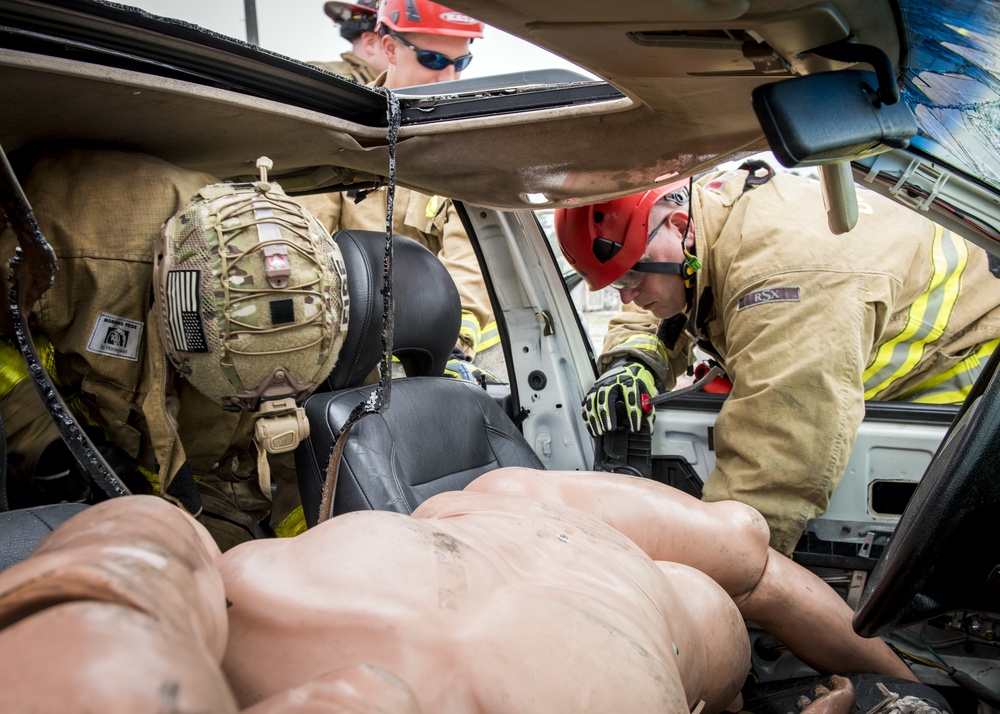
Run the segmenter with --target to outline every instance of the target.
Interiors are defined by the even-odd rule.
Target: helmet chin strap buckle
[[[260,402],[255,423],[254,441],[257,449],[257,466],[258,480],[261,493],[268,498],[272,499],[271,473],[267,454],[280,454],[294,451],[302,441],[309,436],[310,428],[303,408],[297,405],[293,396],[284,398],[264,400]]]
[[[694,255],[685,250],[686,259],[683,264],[684,268],[683,276],[685,287],[689,289],[693,289],[695,284],[695,277],[697,273],[702,267],[701,261]]]
[[[294,398],[289,397],[282,399],[261,401],[255,425],[255,436],[259,444],[269,453],[285,453],[293,450],[310,434],[310,427],[303,408],[296,405]]]

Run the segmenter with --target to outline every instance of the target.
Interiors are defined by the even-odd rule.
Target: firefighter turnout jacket
[[[33,160],[20,179],[43,234],[52,246],[59,263],[54,282],[31,312],[32,331],[43,362],[80,424],[125,454],[150,491],[181,505],[205,524],[223,549],[252,538],[263,522],[279,535],[292,535],[306,529],[298,492],[293,453],[275,455],[270,462],[276,493],[263,493],[257,478],[253,415],[224,411],[170,369],[155,325],[147,317],[150,304],[153,246],[164,222],[207,184],[218,180],[204,173],[183,169],[146,154],[108,149],[67,148],[45,152]],[[24,361],[13,340],[9,315],[4,307],[0,316],[0,407],[7,434],[12,476],[27,482],[33,478],[41,454],[60,437],[32,384]],[[0,256],[5,262],[14,252],[16,240],[10,227],[0,232]]]
[[[717,419],[714,434],[716,465],[704,487],[704,500],[736,499],[757,508],[769,521],[772,547],[790,555],[809,520],[823,514],[846,466],[868,400],[905,400],[934,404],[961,403],[1000,338],[1000,282],[985,251],[911,211],[869,191],[859,191],[859,218],[856,228],[843,236],[830,233],[818,183],[784,173],[753,189],[748,183],[746,170],[715,172],[694,183],[691,207],[696,252],[702,263],[687,314],[661,321],[631,304],[610,324],[600,362],[602,370],[619,357],[638,358],[655,373],[659,387],[669,390],[690,361],[694,344],[719,359],[734,385]]]
[[[372,83],[380,74],[358,56],[351,52],[341,53],[342,62],[311,62],[312,65],[354,81],[360,84],[366,85]]]

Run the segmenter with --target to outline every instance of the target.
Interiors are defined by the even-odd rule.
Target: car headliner
[[[510,208],[562,205],[617,196],[711,168],[722,161],[767,149],[749,99],[753,87],[798,73],[848,67],[808,52],[810,48],[850,37],[883,48],[897,68],[901,52],[896,12],[887,0],[837,0],[818,4],[809,0],[680,0],[599,2],[595,0],[452,0],[449,5],[563,56],[606,80],[619,91],[568,104],[502,101],[476,114],[447,118],[447,101],[403,100],[404,107],[420,102],[423,119],[402,125],[396,149],[397,182],[403,185],[489,207]],[[32,142],[60,140],[106,142],[147,151],[177,164],[231,178],[248,176],[258,155],[274,159],[274,174],[290,192],[376,180],[387,175],[388,157],[383,95],[321,71],[175,21],[159,21],[145,13],[86,0],[0,0],[0,22],[14,27],[26,12],[46,17],[42,29],[55,35],[77,32],[80,51],[46,49],[24,37],[1,39],[0,68],[0,144],[9,151]],[[197,70],[179,68],[181,55],[195,55]],[[474,110],[484,93],[469,100]]]

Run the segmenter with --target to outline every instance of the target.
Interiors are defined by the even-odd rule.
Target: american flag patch
[[[167,317],[175,349],[181,352],[209,352],[203,329],[202,322],[200,287],[201,273],[196,270],[176,270],[168,272],[166,289]]]

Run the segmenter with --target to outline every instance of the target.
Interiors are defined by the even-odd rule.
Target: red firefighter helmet
[[[634,268],[645,252],[649,237],[649,217],[651,209],[657,201],[675,194],[673,202],[679,205],[687,204],[687,186],[689,182],[686,179],[643,192],[604,202],[585,206],[555,209],[555,228],[561,251],[571,265],[595,291],[606,287]]]
[[[359,0],[355,2],[345,2],[337,0],[332,0],[324,3],[324,11],[340,28],[340,35],[345,39],[352,42],[366,32],[374,32],[376,25],[376,6],[377,0]]]
[[[377,0],[357,0],[357,2],[346,2],[339,0],[331,0],[324,3],[324,11],[335,23],[340,24],[355,20],[370,18],[375,19]]]
[[[403,33],[407,32],[458,37],[483,38],[484,24],[467,15],[453,10],[430,0],[382,0],[378,9],[378,26],[375,31],[380,30],[383,25],[393,32]]]

